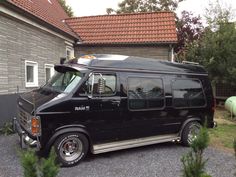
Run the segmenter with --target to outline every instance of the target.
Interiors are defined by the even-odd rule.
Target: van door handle
[[[114,105],[118,105],[119,107],[120,103],[120,100],[113,100],[110,102]]]

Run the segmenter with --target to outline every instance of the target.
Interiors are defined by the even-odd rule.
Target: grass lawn
[[[233,147],[233,143],[234,137],[236,140],[236,126],[235,117],[233,121],[230,117],[230,115],[226,110],[222,109],[217,109],[215,115],[215,120],[218,124],[218,126],[217,127],[213,129],[209,129],[210,139],[210,146],[211,146],[230,152],[234,153]]]

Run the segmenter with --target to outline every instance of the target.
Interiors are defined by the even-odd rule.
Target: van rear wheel
[[[54,146],[57,155],[57,159],[61,166],[68,167],[76,165],[85,157],[88,151],[88,139],[83,134],[74,132],[76,133],[69,133],[62,135],[55,141]]]
[[[191,122],[190,122],[184,127],[181,137],[181,141],[184,146],[190,146],[191,144],[194,140],[195,139],[196,139],[198,134],[199,134],[201,126],[201,124],[199,122],[195,121]]]

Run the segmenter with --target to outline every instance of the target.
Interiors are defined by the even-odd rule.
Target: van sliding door
[[[165,110],[165,99],[164,86],[162,78],[150,77],[146,77],[142,76],[142,77],[135,76],[133,77],[129,77],[127,85],[128,85],[127,105],[127,109],[128,114],[127,114],[125,119],[126,123],[126,130],[128,135],[130,135],[130,138],[134,138],[150,136],[163,134],[167,131],[165,126],[167,114]]]

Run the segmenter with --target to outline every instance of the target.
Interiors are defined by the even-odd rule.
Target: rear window
[[[176,79],[172,84],[173,102],[173,106],[176,107],[201,107],[205,106],[206,102],[205,97],[202,86],[200,80],[181,79]]]
[[[130,77],[132,78],[128,78],[128,93],[129,109],[135,110],[140,109],[159,109],[164,107],[164,94],[163,83],[162,79],[156,78],[140,78]]]

